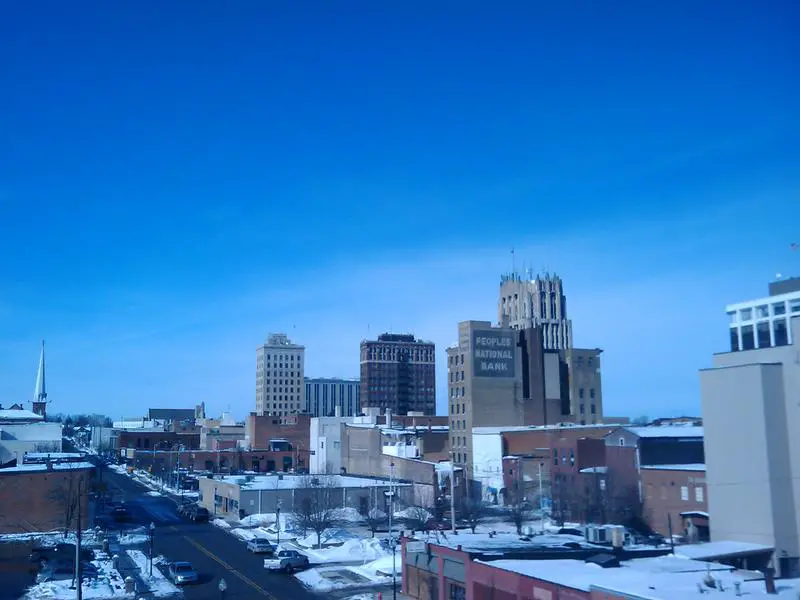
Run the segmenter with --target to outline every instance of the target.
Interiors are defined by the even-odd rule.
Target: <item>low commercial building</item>
[[[386,479],[336,475],[310,476],[278,474],[265,476],[244,475],[213,478],[201,478],[199,483],[200,501],[217,518],[238,519],[251,514],[272,513],[279,507],[288,514],[322,490],[327,494],[326,507],[331,509],[353,507],[365,516],[373,506],[383,509],[387,492],[391,490],[390,481]],[[411,484],[403,482],[393,482],[399,503],[408,498],[412,488]]]
[[[62,452],[62,424],[57,422],[46,422],[42,416],[27,410],[19,408],[0,409],[0,465],[7,465],[16,461],[26,452]]]
[[[655,532],[665,536],[672,534],[685,536],[689,541],[709,541],[709,518],[706,488],[706,468],[704,464],[687,464],[685,465],[643,465],[640,470],[643,495],[643,518]]]
[[[233,474],[246,472],[261,473],[308,471],[308,453],[290,447],[285,449],[272,451],[268,450],[244,451],[239,449],[180,451],[158,450],[154,451],[128,450],[124,457],[136,467],[160,476],[166,476],[180,469],[213,473],[224,473]]]
[[[81,511],[83,525],[91,522],[89,495],[95,466],[87,462],[48,462],[41,464],[25,464],[0,470],[0,533],[14,533],[47,532],[76,526],[77,510]]]
[[[742,596],[768,599],[768,582],[752,573],[737,572],[734,566],[695,560],[687,556],[669,556],[670,548],[645,550],[599,547],[572,536],[542,535],[525,541],[516,536],[459,533],[458,538],[433,542],[404,539],[402,543],[403,593],[414,599],[444,598],[464,600],[689,600],[710,597],[730,600]],[[722,548],[720,558],[728,559],[740,549],[731,546],[727,552]],[[786,592],[796,594],[800,586],[786,585]],[[567,538],[572,548],[564,546]]]
[[[255,413],[250,413],[245,422],[245,438],[241,445],[246,450],[282,450],[289,446],[307,452],[310,448],[310,415],[263,415]]]

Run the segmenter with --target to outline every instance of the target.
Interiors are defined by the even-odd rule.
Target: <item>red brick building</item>
[[[310,448],[310,415],[291,415],[285,416],[263,415],[252,413],[247,418],[245,426],[245,445],[251,450],[270,450],[281,451],[296,450],[307,453]]]
[[[73,503],[78,502],[85,527],[89,510],[88,490],[92,490],[94,466],[84,462],[40,464],[30,464],[0,470],[0,533],[48,532],[66,527],[75,528],[78,507]],[[70,509],[70,498],[75,509]]]
[[[709,524],[706,488],[705,465],[701,464],[681,465],[643,466],[641,470],[641,478],[643,494],[643,510],[645,519],[653,530],[661,535],[668,536],[671,528],[673,534],[685,536],[696,541],[707,541],[709,537]]]
[[[182,447],[186,449],[198,449],[200,445],[200,433],[193,431],[186,433],[173,431],[128,429],[130,430],[120,430],[116,438],[116,449],[153,450],[177,450]]]
[[[136,467],[147,470],[156,475],[173,473],[178,469],[187,469],[191,471],[208,471],[214,473],[238,473],[249,471],[260,473],[301,471],[308,471],[308,451],[296,449],[277,451],[258,450],[246,451],[239,449],[214,451],[207,450],[185,451],[136,451],[129,458]]]

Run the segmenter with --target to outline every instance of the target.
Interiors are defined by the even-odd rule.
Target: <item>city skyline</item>
[[[18,2],[2,9],[0,51],[10,61],[0,73],[5,118],[0,129],[0,403],[29,402],[41,338],[47,340],[49,412],[99,412],[113,405],[121,417],[154,406],[192,406],[205,400],[210,415],[229,407],[239,416],[253,410],[253,350],[271,332],[280,330],[307,347],[306,374],[313,377],[356,376],[359,342],[387,331],[412,333],[437,344],[437,413],[446,414],[446,356],[459,320],[496,320],[499,276],[512,268],[554,271],[563,278],[577,346],[603,347],[604,412],[609,415],[700,414],[697,371],[729,346],[725,305],[757,296],[775,274],[800,275],[800,255],[789,251],[800,215],[797,41],[788,24],[796,22],[797,6],[678,2],[653,7],[630,1],[603,8],[518,3],[462,9],[456,19],[447,7],[389,6],[362,3],[344,18],[334,7],[318,7],[313,19],[301,7],[265,4],[220,11],[179,1],[150,12],[141,5],[107,5],[88,13],[54,2],[43,20],[41,9]]]

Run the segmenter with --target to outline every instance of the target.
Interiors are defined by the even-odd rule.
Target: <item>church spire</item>
[[[45,371],[45,342],[42,340],[39,365],[37,373],[33,402],[33,412],[44,417],[46,416],[46,409],[47,397]]]

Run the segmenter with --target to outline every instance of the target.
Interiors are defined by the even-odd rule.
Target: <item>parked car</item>
[[[36,583],[64,580],[73,578],[75,570],[75,565],[74,561],[66,560],[53,560],[44,565],[36,577]],[[98,568],[91,563],[83,561],[81,565],[81,570],[82,578],[86,579],[96,577],[98,573]]]
[[[277,571],[282,571],[289,573],[297,569],[307,568],[309,564],[307,557],[294,550],[280,550],[271,557],[264,559],[264,568],[268,570]]]
[[[54,560],[65,561],[74,561],[76,548],[74,544],[66,543],[62,543],[51,547],[46,547],[42,546],[33,548],[29,557],[31,562],[44,563]],[[81,558],[85,561],[90,561],[94,559],[94,553],[91,549],[85,548],[81,548]]]
[[[210,517],[210,512],[204,507],[195,505],[186,513],[185,513],[188,518],[193,521],[200,522],[205,522],[209,521]]]
[[[270,542],[266,539],[260,538],[255,538],[248,541],[246,545],[247,549],[248,550],[254,553],[274,554],[274,549]]]
[[[198,580],[198,575],[197,573],[189,562],[174,562],[169,565],[168,574],[171,580],[177,585],[182,585],[192,583],[196,583]]]
[[[191,502],[184,502],[177,507],[177,513],[180,515],[188,515],[191,510],[195,507],[195,503]]]

